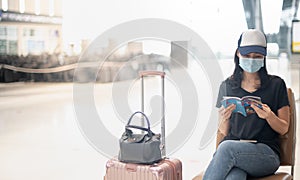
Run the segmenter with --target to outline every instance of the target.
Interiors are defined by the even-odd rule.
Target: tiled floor
[[[105,164],[108,158],[117,152],[116,148],[107,153],[104,149],[107,144],[92,143],[90,135],[85,134],[83,128],[78,122],[83,120],[78,116],[78,108],[86,109],[86,100],[74,100],[74,94],[78,93],[72,83],[14,83],[12,84],[0,84],[0,180],[54,180],[96,180],[103,179],[105,172]],[[209,90],[204,87],[199,87],[203,97],[199,94],[199,111],[197,123],[193,124],[193,128],[184,141],[178,142],[178,146],[167,149],[170,157],[177,157],[183,161],[183,173],[184,179],[190,179],[203,169],[207,165],[214,151],[214,141],[209,141],[208,145],[199,150],[199,143],[209,119],[209,112],[214,102],[210,99],[211,95],[203,93]],[[125,120],[120,121],[118,117],[123,117],[122,112],[115,113],[117,108],[124,106],[112,98],[123,86],[117,83],[111,84],[94,84],[93,94],[96,110],[104,125],[117,139],[122,133]],[[279,75],[284,78],[288,86],[294,90],[296,99],[299,99],[299,64],[290,65],[286,59],[269,59],[268,64],[269,73]],[[166,86],[166,106],[167,134],[176,130],[179,119],[181,102],[175,99],[181,96],[179,91],[169,92],[177,88],[175,82],[167,83],[173,79],[168,79]],[[130,102],[127,106],[133,110],[139,108],[139,91],[137,81],[130,83],[130,92],[124,93]],[[229,76],[233,68],[231,60],[219,60],[224,76]],[[295,179],[300,179],[300,162],[298,158],[300,146],[299,138],[297,139],[295,175]],[[100,139],[107,138],[103,132],[99,132]],[[158,130],[159,125],[155,121],[153,129]],[[299,118],[299,101],[297,101],[297,113]],[[86,115],[86,120],[88,123],[90,115]],[[299,135],[299,122],[297,134]],[[81,96],[85,97],[84,91]],[[173,141],[170,145],[174,145]]]

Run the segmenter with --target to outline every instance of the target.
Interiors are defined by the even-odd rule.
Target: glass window
[[[15,27],[8,27],[7,30],[7,38],[12,40],[16,40],[18,36],[17,28]]]
[[[27,48],[28,53],[35,54],[39,54],[43,52],[44,52],[45,48],[45,42],[43,41],[29,40],[28,39],[27,44],[28,50]]]
[[[35,36],[35,30],[34,29],[30,29],[30,35],[31,37]]]
[[[0,54],[6,54],[7,45],[7,41],[5,40],[0,40]]]
[[[6,27],[2,26],[0,26],[0,37],[6,37],[7,33],[6,31]]]
[[[2,0],[2,9],[5,11],[9,10],[8,9],[8,0]],[[1,2],[1,1],[0,0],[0,2]]]
[[[25,4],[25,0],[19,0],[19,11],[20,13],[24,13],[25,11],[25,7],[26,9]]]
[[[49,16],[54,16],[54,0],[49,0]]]
[[[23,37],[29,36],[28,35],[28,30],[29,29],[25,28],[23,30]]]
[[[17,41],[9,41],[8,44],[9,42],[8,50],[8,54],[15,55],[17,54],[18,49],[18,45]]]
[[[282,7],[283,1],[276,1],[262,0],[261,2],[262,20],[263,24],[264,32],[268,34],[271,33],[277,33],[279,32],[281,13],[282,15]],[[271,7],[273,8],[270,8]]]
[[[35,14],[38,15],[40,14],[40,0],[35,0]]]

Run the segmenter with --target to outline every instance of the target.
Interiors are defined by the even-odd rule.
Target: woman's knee
[[[232,140],[227,140],[222,142],[221,142],[218,147],[217,150],[217,151],[226,152],[232,152],[232,147],[233,149],[236,143],[236,141]]]

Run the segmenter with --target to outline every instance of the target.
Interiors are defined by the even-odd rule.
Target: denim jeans
[[[262,143],[255,143],[245,142],[230,140],[226,140],[221,143],[215,153],[204,175],[203,180],[246,180],[248,175],[249,176],[257,177],[269,175],[273,173],[278,169],[280,165],[280,161],[278,155],[268,146]]]

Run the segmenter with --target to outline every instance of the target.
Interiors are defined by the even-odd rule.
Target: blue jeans
[[[204,175],[203,180],[224,180],[222,179],[231,180],[246,180],[248,175],[250,176],[257,177],[269,175],[274,173],[278,169],[280,165],[280,161],[278,155],[268,146],[262,143],[255,143],[243,142],[231,140],[227,140],[222,142],[219,146]]]

